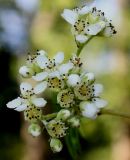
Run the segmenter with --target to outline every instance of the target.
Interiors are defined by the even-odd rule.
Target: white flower
[[[30,77],[35,75],[36,74],[41,71],[38,65],[37,64],[36,60],[37,56],[43,55],[41,56],[46,55],[46,52],[42,50],[41,50],[39,51],[38,51],[34,54],[31,55],[29,52],[27,60],[26,65],[25,65],[21,67],[20,66],[19,72],[22,76],[26,78],[30,78]]]
[[[93,119],[95,119],[96,118],[98,113],[99,113],[100,109],[106,106],[107,104],[108,103],[104,100],[99,98],[93,98],[91,102],[86,101],[82,101],[80,104],[80,109],[83,116],[86,117]]]
[[[111,25],[111,30],[110,32],[110,28],[107,24],[108,21],[107,20],[105,16],[104,17],[104,12],[101,12],[101,10],[97,10],[96,8],[91,5],[86,5],[80,8],[76,8],[73,10],[65,9],[61,15],[66,21],[72,25],[72,26],[71,30],[73,35],[75,36],[75,40],[77,41],[77,44],[79,47],[80,43],[84,43],[89,40],[89,39],[91,36],[95,36],[99,34],[103,31],[102,35],[107,36],[115,34],[117,32],[113,29],[115,28]]]
[[[48,122],[47,122],[46,126],[45,126],[50,136],[54,138],[60,138],[65,136],[66,134],[66,130],[67,132],[68,127],[66,127],[65,123],[63,121],[55,119],[52,120]]]
[[[24,116],[25,120],[26,120],[32,123],[35,123],[41,120],[42,114],[42,110],[40,108],[33,106],[28,106],[26,110],[24,112]]]
[[[62,90],[62,91],[58,93],[57,97],[57,101],[60,105],[60,106],[64,108],[68,108],[74,105],[75,101],[74,100],[74,93],[69,89],[64,89],[66,90]]]
[[[80,83],[81,80],[79,75],[75,74],[71,74],[66,78],[68,79],[67,82],[68,86],[72,86],[73,87]]]
[[[46,89],[43,85],[42,86],[43,87],[45,88],[43,88],[39,87],[39,84],[37,85],[33,88],[34,87],[30,86],[32,85],[26,82],[22,82],[24,83],[21,83],[20,87],[21,93],[21,97],[19,97],[7,103],[7,107],[10,108],[12,108],[16,110],[17,111],[23,111],[27,109],[28,107],[33,106],[39,107],[43,107],[45,106],[47,102],[42,98],[37,98],[35,94],[38,94],[42,92]]]
[[[37,62],[37,63],[41,69],[45,69],[45,71],[49,71],[54,70],[57,66],[63,62],[64,58],[64,53],[63,52],[59,52],[56,54],[57,55],[52,58],[54,59],[50,59],[45,55],[41,55],[37,56],[36,60]]]
[[[62,150],[63,146],[60,140],[56,138],[51,138],[50,142],[50,146],[52,150],[54,153],[59,152]]]
[[[86,117],[93,119],[95,119],[97,116],[98,111],[99,113],[99,109],[96,107],[97,106],[92,103],[86,102],[88,101],[84,101],[80,103],[80,109],[83,116]]]
[[[94,5],[94,3],[93,3],[90,5],[86,4],[86,5],[80,8],[78,8],[78,7],[72,10],[68,9],[64,9],[63,13],[61,15],[66,21],[72,25],[76,24],[74,23],[78,21],[76,20],[78,20],[80,15],[84,15],[89,13]]]
[[[106,37],[110,37],[117,33],[117,31],[116,31],[114,26],[109,22],[107,22],[106,26],[102,33],[100,34]]]
[[[48,85],[48,87],[54,91],[58,92],[59,91],[64,88],[65,84],[62,78],[62,77],[58,71],[53,71],[55,72],[51,72],[48,76],[48,81],[47,79]]]
[[[36,124],[37,123],[33,123],[28,127],[28,131],[32,136],[37,137],[41,134],[41,129],[40,125]]]

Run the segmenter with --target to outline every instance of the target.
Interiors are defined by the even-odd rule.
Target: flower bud
[[[73,117],[69,119],[68,122],[68,124],[69,122],[71,126],[74,127],[79,127],[80,126],[80,122],[79,118],[75,117]]]
[[[71,114],[69,110],[65,109],[61,109],[58,113],[57,115],[57,119],[65,120],[69,118]]]
[[[60,152],[62,150],[63,146],[60,140],[55,138],[51,138],[50,142],[50,146],[53,152]]]
[[[36,137],[40,135],[41,133],[41,128],[38,124],[34,123],[33,123],[28,127],[28,131],[32,136]]]

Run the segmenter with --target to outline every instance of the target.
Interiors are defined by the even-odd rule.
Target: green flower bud
[[[63,109],[59,111],[56,118],[58,119],[65,120],[69,118],[71,114],[69,110],[65,109]]]
[[[55,138],[52,138],[50,141],[50,146],[53,152],[60,152],[62,150],[63,146],[60,140]]]
[[[37,123],[33,123],[28,127],[28,131],[32,136],[36,137],[40,135],[41,133],[41,129],[40,125],[36,124]]]

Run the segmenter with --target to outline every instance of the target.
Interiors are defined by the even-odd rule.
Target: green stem
[[[85,43],[79,47],[76,54],[77,54],[78,57],[85,46],[87,44],[88,44],[88,42],[95,36],[91,36],[87,42],[86,40],[86,43]]]
[[[124,113],[120,113],[120,112],[109,109],[102,109],[99,114],[100,115],[109,115],[116,116],[124,118],[126,118],[130,119],[130,114]]]
[[[57,113],[50,113],[52,114],[42,115],[42,118],[40,119],[45,120],[49,120],[55,118],[57,115]]]

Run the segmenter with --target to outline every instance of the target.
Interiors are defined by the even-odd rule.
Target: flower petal
[[[19,104],[20,106],[22,102],[20,97],[17,98],[11,101],[6,104],[8,108],[15,108],[19,106]]]
[[[69,71],[70,70],[73,68],[73,63],[69,62],[70,63],[62,64],[59,68],[60,75],[61,74],[67,74]]]
[[[58,52],[54,58],[55,59],[55,63],[58,64],[62,63],[64,59],[64,53],[62,52]]]
[[[31,71],[30,68],[29,68],[26,66],[22,66],[21,68],[20,66],[19,73],[24,77],[29,77],[31,75]]]
[[[82,35],[77,35],[76,37],[76,41],[81,42],[79,43],[84,43],[90,38],[88,36]]]
[[[45,79],[46,77],[47,79],[48,73],[46,72],[43,72],[39,73],[34,76],[31,77],[36,81],[41,81]]]
[[[90,119],[95,119],[97,116],[97,114],[99,110],[93,103],[90,103],[86,101],[80,103],[80,108],[82,112],[82,115],[85,117],[92,118]]]
[[[68,83],[68,85],[73,87],[77,85],[78,82],[79,84],[81,80],[79,75],[75,74],[72,74],[68,76],[67,85]]]
[[[103,86],[100,84],[94,84],[94,94],[95,96],[99,96],[102,92],[103,90]]]
[[[45,80],[44,82],[37,84],[34,88],[34,93],[37,94],[41,94],[44,90],[45,92],[45,90],[47,87],[47,82]]]
[[[88,3],[79,10],[78,13],[82,15],[89,13],[94,6],[95,4],[95,0],[91,0],[91,1],[92,2]]]
[[[51,72],[49,75],[49,78],[51,78],[55,77],[60,78],[60,72],[58,71],[53,71],[55,72]]]
[[[24,82],[22,84],[21,82],[20,88],[22,95],[28,94],[27,93],[27,91],[31,91],[32,89],[32,85],[30,83]]]
[[[39,57],[38,55],[36,59],[37,63],[41,69],[43,69],[48,65],[49,61],[47,57],[43,55],[39,55]]]
[[[85,30],[86,34],[91,35],[96,35],[105,28],[105,22],[102,21],[95,24],[92,24],[87,27],[86,28]]]
[[[102,99],[98,98],[94,98],[93,101],[94,104],[99,108],[104,108],[108,103],[108,102]]]
[[[15,109],[15,110],[21,112],[19,111],[23,111],[27,108],[27,104],[23,104],[21,105],[16,108]]]
[[[78,14],[74,11],[68,9],[64,9],[63,13],[61,15],[66,21],[72,25],[74,25],[78,18]]]
[[[44,107],[46,105],[47,101],[42,98],[34,98],[33,100],[32,98],[32,103],[37,107]]]

